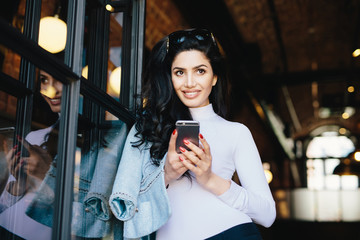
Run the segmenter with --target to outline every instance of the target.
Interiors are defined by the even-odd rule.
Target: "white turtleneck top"
[[[193,119],[200,122],[200,132],[209,144],[212,157],[212,171],[218,175],[225,179],[231,179],[235,171],[238,173],[241,186],[232,181],[229,189],[221,195],[217,196],[207,191],[198,184],[195,178],[191,182],[185,177],[171,183],[167,190],[172,214],[167,223],[157,231],[156,238],[159,240],[198,240],[207,238],[215,235],[237,225],[245,223],[252,222],[268,227],[274,222],[276,214],[274,201],[263,171],[262,163],[256,146],[252,136],[247,127],[242,124],[225,120],[219,116],[214,112],[211,104],[198,108],[189,108]]]

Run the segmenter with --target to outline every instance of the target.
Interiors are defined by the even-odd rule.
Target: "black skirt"
[[[262,240],[262,238],[260,232],[257,227],[256,224],[252,223],[246,223],[244,224],[238,225],[222,232],[216,235],[209,238],[206,239],[208,240]]]

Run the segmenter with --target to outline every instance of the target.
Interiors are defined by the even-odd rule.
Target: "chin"
[[[60,112],[60,108],[52,108],[51,110],[55,113],[59,113]]]

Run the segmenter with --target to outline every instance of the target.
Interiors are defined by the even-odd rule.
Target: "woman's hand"
[[[24,172],[23,166],[24,162],[20,160],[20,152],[17,152],[17,146],[16,146],[6,153],[6,158],[10,174],[15,177],[16,181],[11,182],[7,187],[7,191],[13,195],[15,196],[19,196],[24,194],[26,190],[26,182],[27,178],[25,173]]]
[[[16,178],[16,181],[11,184],[11,188],[8,189],[9,192],[14,195],[21,195],[30,187],[36,187],[44,179],[45,175],[50,167],[52,159],[49,153],[45,150],[40,147],[35,145],[31,145],[25,141],[21,141],[21,143],[26,150],[30,155],[23,157],[17,146],[16,146],[7,153],[6,157],[11,174]]]
[[[164,168],[165,174],[165,182],[166,186],[173,181],[177,179],[183,175],[187,170],[187,169],[182,163],[180,159],[180,155],[176,152],[176,139],[178,134],[176,130],[174,130],[171,136],[169,143],[167,155],[165,164]]]
[[[212,162],[212,157],[209,144],[207,142],[201,134],[199,134],[199,139],[203,147],[203,148],[197,146],[189,141],[184,140],[185,145],[192,151],[188,151],[181,147],[180,149],[182,153],[180,158],[184,166],[195,174],[198,183],[206,189],[211,192],[217,195],[220,195],[230,188],[230,181],[222,178],[213,173],[211,168]]]
[[[25,157],[21,160],[25,163],[24,166],[24,171],[29,175],[37,179],[38,180],[43,180],[46,174],[50,167],[52,160],[51,156],[50,155],[47,151],[36,145],[28,145],[29,157]]]

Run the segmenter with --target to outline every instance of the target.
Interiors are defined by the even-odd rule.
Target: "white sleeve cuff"
[[[219,196],[218,197],[224,202],[228,205],[236,209],[241,210],[245,209],[247,205],[248,199],[246,191],[243,187],[239,186],[238,184],[231,180],[231,184],[229,189],[226,192]]]
[[[2,194],[0,200],[0,205],[5,209],[13,205],[14,204],[23,197],[23,195],[19,196],[16,196],[11,194],[5,189]]]

